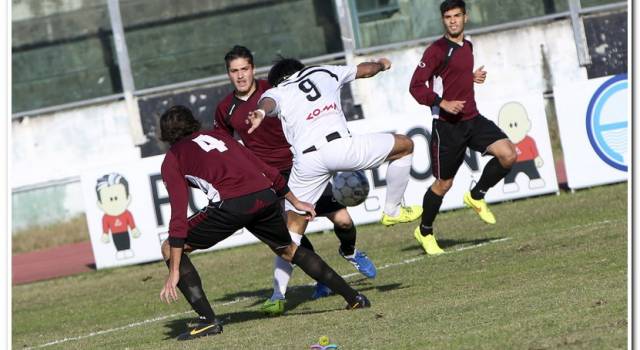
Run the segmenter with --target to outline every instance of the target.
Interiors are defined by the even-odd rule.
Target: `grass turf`
[[[288,295],[287,311],[283,317],[268,318],[259,314],[259,306],[271,291],[272,252],[260,244],[191,256],[200,273],[206,292],[218,315],[225,323],[224,334],[186,342],[176,342],[173,338],[185,330],[185,323],[195,316],[184,299],[171,305],[162,304],[157,297],[167,275],[166,266],[161,262],[91,273],[12,287],[12,348],[36,347],[57,341],[46,349],[212,349],[307,349],[322,335],[327,335],[343,349],[616,349],[627,347],[627,183],[492,205],[498,221],[497,225],[483,225],[471,210],[464,209],[442,213],[436,221],[435,231],[441,246],[449,253],[438,257],[426,257],[411,235],[416,224],[397,225],[387,229],[377,224],[358,227],[358,247],[367,252],[379,268],[378,278],[370,281],[357,274],[347,279],[352,286],[367,295],[374,305],[370,310],[342,311],[345,303],[338,295],[310,302],[311,279],[296,268]],[[332,233],[310,235],[318,253],[342,275],[352,274],[355,270],[337,254],[337,240]]]

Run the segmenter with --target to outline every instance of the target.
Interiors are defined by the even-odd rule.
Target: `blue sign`
[[[603,161],[616,169],[627,172],[628,136],[628,126],[629,114],[627,101],[628,99],[628,83],[627,74],[617,75],[606,81],[596,90],[589,103],[586,118],[586,127],[589,140],[594,150]]]

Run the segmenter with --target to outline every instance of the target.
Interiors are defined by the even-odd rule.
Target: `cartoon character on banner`
[[[529,179],[528,188],[533,189],[545,187],[545,183],[537,169],[543,167],[544,161],[540,156],[534,139],[527,135],[531,128],[531,122],[524,106],[518,102],[509,102],[502,106],[498,115],[498,125],[515,145],[517,154],[517,159],[510,172],[505,176],[504,180],[503,193],[509,193],[516,192],[520,189],[516,182],[516,178],[519,173],[524,173]]]
[[[131,250],[130,235],[137,239],[141,234],[134,221],[133,216],[127,208],[131,201],[128,184],[127,180],[120,174],[115,173],[110,173],[99,178],[96,185],[97,201],[97,205],[104,213],[102,220],[103,233],[100,240],[105,244],[110,243],[110,234],[113,239],[113,243],[116,249],[116,259],[120,260],[134,257],[134,252]]]

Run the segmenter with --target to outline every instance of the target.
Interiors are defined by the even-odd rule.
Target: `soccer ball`
[[[338,172],[333,178],[333,186],[332,190],[334,198],[343,205],[348,206],[356,206],[364,202],[368,195],[370,187],[363,170],[351,172],[350,171],[342,172]]]

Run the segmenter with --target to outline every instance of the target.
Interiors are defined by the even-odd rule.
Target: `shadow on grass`
[[[505,238],[506,237],[490,237],[488,238],[465,240],[438,239],[438,244],[441,248],[445,250],[452,247],[466,247],[484,244],[492,241]],[[422,251],[423,249],[416,241],[415,244],[401,249],[402,252],[409,251]]]

